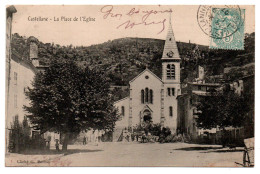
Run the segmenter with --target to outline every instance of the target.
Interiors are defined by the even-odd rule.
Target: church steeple
[[[180,81],[180,62],[181,60],[179,54],[177,45],[175,39],[171,23],[171,16],[169,19],[169,27],[165,42],[163,54],[162,59],[162,78],[163,84],[161,105],[162,109],[161,120],[162,125],[167,126],[171,128],[172,132],[176,132],[177,128],[178,105],[178,100],[177,96],[181,94]]]
[[[180,59],[180,58],[177,46],[174,35],[171,22],[171,13],[169,19],[169,24],[167,36],[165,42],[163,53],[162,59]]]
[[[169,18],[169,27],[165,42],[162,58],[162,79],[164,83],[180,83],[180,63],[181,59],[179,54],[177,45],[175,39],[171,23],[171,15]]]

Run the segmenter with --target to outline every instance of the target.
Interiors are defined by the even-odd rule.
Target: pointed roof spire
[[[180,58],[177,45],[175,39],[172,27],[171,20],[171,14],[170,12],[169,23],[168,32],[166,37],[163,53],[162,59],[180,59]]]
[[[170,12],[169,15],[169,25],[171,25],[171,13],[173,12]]]

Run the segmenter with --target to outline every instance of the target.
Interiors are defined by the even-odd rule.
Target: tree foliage
[[[252,75],[256,74],[255,73],[255,68],[254,64],[250,64],[252,65],[249,65],[245,67],[235,67],[230,69],[229,72],[224,75],[225,80],[228,81],[232,81],[230,82],[238,80],[242,77]]]
[[[247,113],[249,112],[250,108],[250,103],[249,103],[247,98],[243,96],[240,96],[231,91],[227,91],[229,92],[218,92],[211,96],[207,96],[203,98],[201,98],[200,102],[197,107],[198,113],[197,123],[198,127],[206,129],[217,128],[215,127],[224,128],[230,126],[236,127],[240,127],[244,125],[245,121],[247,118]]]
[[[109,85],[103,72],[95,69],[83,68],[85,69],[79,68],[75,62],[70,60],[58,59],[60,60],[52,60],[48,69],[43,73],[38,73],[36,76],[31,88],[29,88],[25,95],[30,99],[31,105],[30,107],[24,106],[25,110],[29,112],[28,117],[34,126],[43,132],[50,131],[60,132],[64,137],[63,146],[65,151],[67,148],[67,144],[72,135],[77,135],[82,130],[91,128],[96,129],[100,129],[113,130],[115,123],[118,118],[116,110],[112,104],[109,89]]]
[[[158,76],[161,77],[161,60],[164,44],[164,40],[141,38],[120,38],[100,44],[88,46],[74,46],[70,45],[66,46],[62,46],[54,43],[47,43],[39,42],[39,53],[40,63],[43,65],[48,65],[52,57],[59,59],[63,59],[64,58],[70,60],[77,61],[81,64],[85,64],[89,66],[107,70],[106,72],[111,80],[111,85],[127,85],[129,81],[135,77],[147,67]],[[210,49],[206,46],[201,45],[197,45],[193,43],[177,42],[179,52],[182,60],[181,65],[182,69],[181,82],[189,81],[194,78],[194,73],[196,70],[197,65],[206,66],[205,70],[209,75],[220,74],[225,66],[241,66],[249,63],[254,62],[254,51],[255,33],[245,34],[245,50],[214,50]],[[12,54],[17,53],[24,59],[28,59],[28,47],[27,38],[15,33],[12,37]]]

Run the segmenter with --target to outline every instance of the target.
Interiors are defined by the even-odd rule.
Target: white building
[[[35,75],[37,72],[37,68],[32,64],[30,60],[22,59],[19,54],[13,52],[10,61],[10,67],[9,88],[9,92],[7,116],[7,127],[9,128],[12,121],[13,121],[14,117],[18,117],[18,121],[22,122],[26,113],[24,109],[23,108],[24,105],[29,105],[29,100],[26,98],[25,93],[26,89],[27,91],[27,87],[32,87],[32,83]]]
[[[130,92],[129,97],[127,97],[118,101],[114,104],[118,109],[121,114],[122,118],[116,122],[113,138],[114,141],[117,141],[123,129],[132,127],[144,123],[142,122],[151,121],[156,124],[156,123],[160,123],[163,127],[169,127],[174,134],[177,128],[177,107],[178,105],[177,96],[181,94],[180,81],[180,58],[177,46],[171,24],[171,20],[165,42],[164,49],[162,57],[162,79],[157,76],[152,72],[148,69],[146,69],[133,79],[129,82],[130,88]]]
[[[36,73],[41,70],[41,66],[39,66],[38,53],[38,45],[37,47],[38,40],[34,37],[29,37],[27,41],[29,48],[30,56],[29,54],[29,59],[22,56],[14,50],[11,49],[12,24],[13,13],[16,13],[16,9],[14,6],[10,6],[5,10],[7,11],[6,30],[6,129],[10,129],[12,120],[13,121],[14,117],[18,117],[18,121],[22,122],[26,113],[23,108],[24,105],[29,105],[29,100],[26,98],[25,93],[27,87],[32,87],[32,82]]]

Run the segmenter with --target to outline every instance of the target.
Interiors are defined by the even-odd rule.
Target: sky
[[[189,42],[205,45],[209,45],[209,36],[204,33],[199,26],[197,20],[197,13],[199,6],[196,5],[192,6],[171,5],[171,6],[162,5],[146,6],[139,6],[135,5],[127,6],[107,6],[101,5],[97,6],[93,5],[85,6],[81,5],[75,6],[64,5],[40,6],[22,6],[16,5],[17,13],[14,13],[12,33],[17,33],[25,37],[34,36],[44,43],[53,43],[62,45],[87,46],[101,43],[118,38],[129,37],[165,39],[167,32],[171,13],[171,21],[176,41]],[[243,6],[245,5],[239,7],[246,10],[245,21],[245,33],[251,33],[255,31],[255,11],[254,6]],[[48,18],[48,21],[35,21],[34,19],[39,17],[44,18]],[[148,25],[143,24],[142,21],[147,17],[146,21]],[[84,18],[90,20],[89,22],[83,21]],[[127,28],[127,22],[130,22],[129,27]],[[139,24],[131,26],[132,23]],[[149,12],[153,12],[149,16]],[[81,16],[82,21],[79,20]]]

